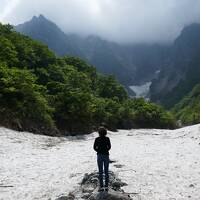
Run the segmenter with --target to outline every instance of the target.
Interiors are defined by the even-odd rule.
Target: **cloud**
[[[15,8],[20,1],[21,0],[1,0],[1,4],[0,15],[0,21],[4,21],[4,19],[10,15],[11,15],[11,13]]]
[[[133,42],[137,43],[142,42],[168,42],[173,40],[180,32],[184,26],[194,22],[200,22],[200,11],[199,13],[200,4],[200,0],[56,0],[36,0],[32,1],[22,0],[9,1],[9,7],[6,3],[3,13],[0,17],[1,21],[17,24],[30,19],[34,15],[42,14],[59,25],[65,32],[72,32],[86,35],[91,34],[95,34],[107,39],[120,42]]]

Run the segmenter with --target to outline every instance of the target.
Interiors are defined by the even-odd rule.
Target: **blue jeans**
[[[109,155],[98,154],[97,157],[97,161],[99,172],[99,177],[100,187],[103,187],[103,172],[105,175],[105,187],[108,187],[109,179],[109,175],[108,171],[109,169]]]

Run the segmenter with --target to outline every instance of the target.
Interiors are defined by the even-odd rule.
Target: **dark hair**
[[[100,127],[99,126],[98,131],[100,138],[102,136],[106,136],[107,135],[107,131],[106,128],[102,127]]]

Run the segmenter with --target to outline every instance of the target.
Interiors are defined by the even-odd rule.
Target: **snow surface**
[[[129,86],[130,89],[136,93],[136,97],[146,97],[148,95],[150,88],[150,86],[152,82],[146,82],[145,84],[141,85],[137,85]]]
[[[188,199],[195,200],[200,200],[200,125],[197,125],[171,131],[167,130],[144,129],[130,130],[121,130],[115,133],[110,131],[108,135],[111,139],[112,147],[110,154],[110,159],[117,162],[110,165],[110,170],[114,171],[128,186],[122,187],[126,192],[133,193],[139,193],[141,200],[184,200]],[[78,137],[54,138],[45,136],[35,135],[30,133],[13,131],[5,128],[0,128],[0,200],[53,200],[57,197],[63,194],[67,194],[71,191],[77,188],[85,173],[90,173],[96,170],[96,155],[92,148],[97,132],[84,137]],[[121,164],[123,168],[116,168]]]

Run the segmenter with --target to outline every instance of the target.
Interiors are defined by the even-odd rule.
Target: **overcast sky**
[[[0,21],[4,23],[18,24],[31,19],[33,15],[37,15],[42,14],[62,28],[65,32],[78,33],[86,35],[89,34],[96,34],[104,38],[115,41],[124,42],[132,42],[136,43],[145,42],[165,42],[172,41],[180,32],[184,26],[194,22],[200,22],[200,0],[0,0]]]

